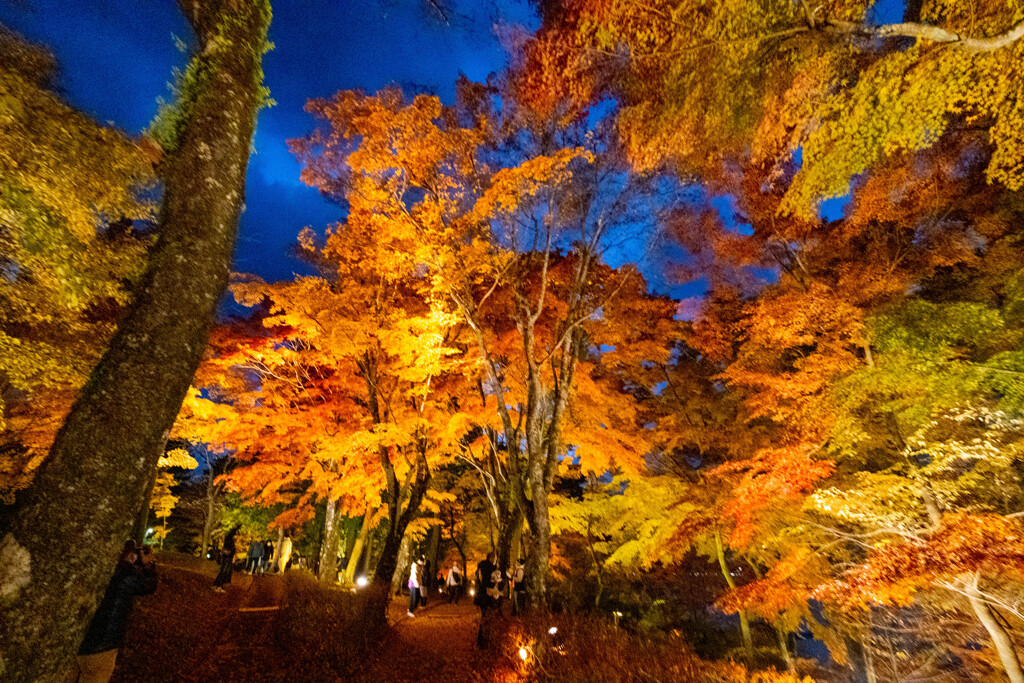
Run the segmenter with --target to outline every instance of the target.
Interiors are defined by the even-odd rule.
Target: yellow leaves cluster
[[[550,189],[566,182],[572,177],[571,164],[579,159],[587,163],[593,163],[594,159],[593,153],[581,147],[571,149],[562,149],[551,155],[543,155],[530,158],[514,168],[500,169],[491,179],[491,185],[475,204],[473,211],[474,215],[481,220],[489,220],[495,217],[504,216],[520,209],[545,189]]]

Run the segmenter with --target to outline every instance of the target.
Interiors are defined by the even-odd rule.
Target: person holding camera
[[[87,629],[74,664],[64,679],[64,683],[107,683],[111,678],[119,651],[125,638],[136,596],[153,594],[157,587],[157,574],[151,550],[147,546],[138,551],[133,541],[128,540],[105,593]]]

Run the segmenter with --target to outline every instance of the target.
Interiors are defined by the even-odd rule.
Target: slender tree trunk
[[[365,547],[367,547],[367,540],[371,529],[374,510],[369,506],[366,512],[363,516],[361,525],[353,546],[349,554],[349,558],[345,573],[345,578],[348,583],[353,583],[357,577],[357,572],[361,565],[365,566],[367,563],[362,561]],[[368,549],[364,552],[368,553]]]
[[[785,663],[787,670],[791,675],[796,676],[796,670],[794,661],[790,653],[787,642],[787,634],[784,630],[773,625],[773,629],[776,635],[780,653]]]
[[[337,519],[337,512],[339,500],[325,500],[325,520],[317,571],[319,580],[323,582],[334,583],[337,579],[337,568],[339,537]]]
[[[144,544],[147,531],[152,497],[153,492],[159,472],[159,468],[154,468],[148,484],[144,490],[143,501],[137,514],[132,537],[135,541],[137,546],[141,547]]]
[[[985,600],[978,588],[976,575],[965,579],[967,597],[974,612],[988,633],[998,654],[1001,663],[1010,683],[1024,683],[1024,675],[1017,652],[1010,636],[996,618],[990,606]]]
[[[425,585],[429,586],[431,590],[435,587],[438,568],[438,561],[440,546],[441,529],[440,525],[434,525],[430,530],[428,537],[427,553],[426,554],[427,558],[430,562],[431,572],[431,576],[425,577],[427,581]]]
[[[275,542],[271,568],[271,572],[283,572],[283,567],[279,566],[281,555],[284,545],[284,529],[278,526],[277,533],[277,538]]]
[[[877,676],[875,670],[873,653],[871,647],[867,644],[862,642],[862,647],[864,655],[864,664],[867,683],[878,683]]]
[[[394,567],[389,577],[390,589],[392,593],[398,593],[405,584],[409,568],[412,562],[411,553],[411,538],[406,536],[402,538],[397,555],[394,561]],[[380,569],[380,563],[378,563],[378,572]]]
[[[220,489],[220,485],[208,484],[206,499],[206,504],[201,552],[201,558],[206,559],[211,543],[214,529],[217,524],[217,500]]]
[[[205,86],[197,89],[176,155],[167,161],[158,240],[132,305],[68,415],[34,483],[0,519],[0,565],[7,567],[0,602],[0,678],[11,683],[52,681],[73,656],[127,538],[165,440],[200,361],[220,298],[228,282],[256,114],[265,96],[259,79],[270,14],[266,0],[203,1],[179,0],[198,36]],[[71,544],[55,542],[59,538],[75,539]]]
[[[749,663],[753,661],[753,651],[752,638],[750,629],[749,618],[745,610],[740,610],[738,614],[740,621],[741,632],[744,648],[746,658]],[[732,577],[725,559],[724,548],[721,538],[721,534],[717,530],[714,535],[717,557],[721,571],[730,589],[735,589],[736,585]]]

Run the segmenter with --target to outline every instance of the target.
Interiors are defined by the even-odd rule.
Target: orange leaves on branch
[[[742,548],[747,545],[754,535],[757,528],[757,515],[794,502],[811,492],[818,483],[832,474],[835,467],[833,462],[826,460],[816,460],[812,457],[818,450],[817,446],[805,444],[791,446],[760,449],[749,459],[730,462],[715,468],[709,475],[734,481],[730,499],[722,512],[734,524],[730,544],[733,548]]]
[[[954,590],[961,577],[979,572],[986,576],[1019,579],[1024,578],[1024,524],[1019,518],[991,513],[956,512],[944,515],[938,528],[930,535],[898,537],[878,543],[872,550],[866,563],[851,570],[841,579],[823,585],[814,592],[815,598],[835,602],[847,608],[863,607],[872,604],[908,605],[918,591],[939,587],[950,587]]]

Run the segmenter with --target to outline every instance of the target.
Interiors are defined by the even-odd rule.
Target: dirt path
[[[468,599],[461,600],[459,605],[450,605],[438,600],[417,611],[415,617],[407,617],[407,598],[397,598],[390,604],[388,618],[392,626],[389,634],[363,676],[364,681],[424,682],[429,681],[468,681],[491,680],[483,677],[485,661],[475,646],[480,612]]]
[[[211,591],[215,564],[169,557],[167,562],[157,561],[161,578],[156,595],[139,599],[125,646],[119,656],[113,683],[184,683],[281,682],[367,683],[455,681],[469,683],[494,680],[487,656],[475,648],[480,611],[466,598],[457,607],[435,599],[412,618],[406,615],[407,597],[396,598],[388,608],[388,628],[381,641],[370,646],[363,654],[348,659],[345,634],[320,623],[314,607],[299,624],[281,606],[286,604],[285,581],[279,576],[253,577],[237,571],[224,594]],[[338,655],[350,673],[341,677],[331,656]],[[299,652],[294,643],[306,643]]]

